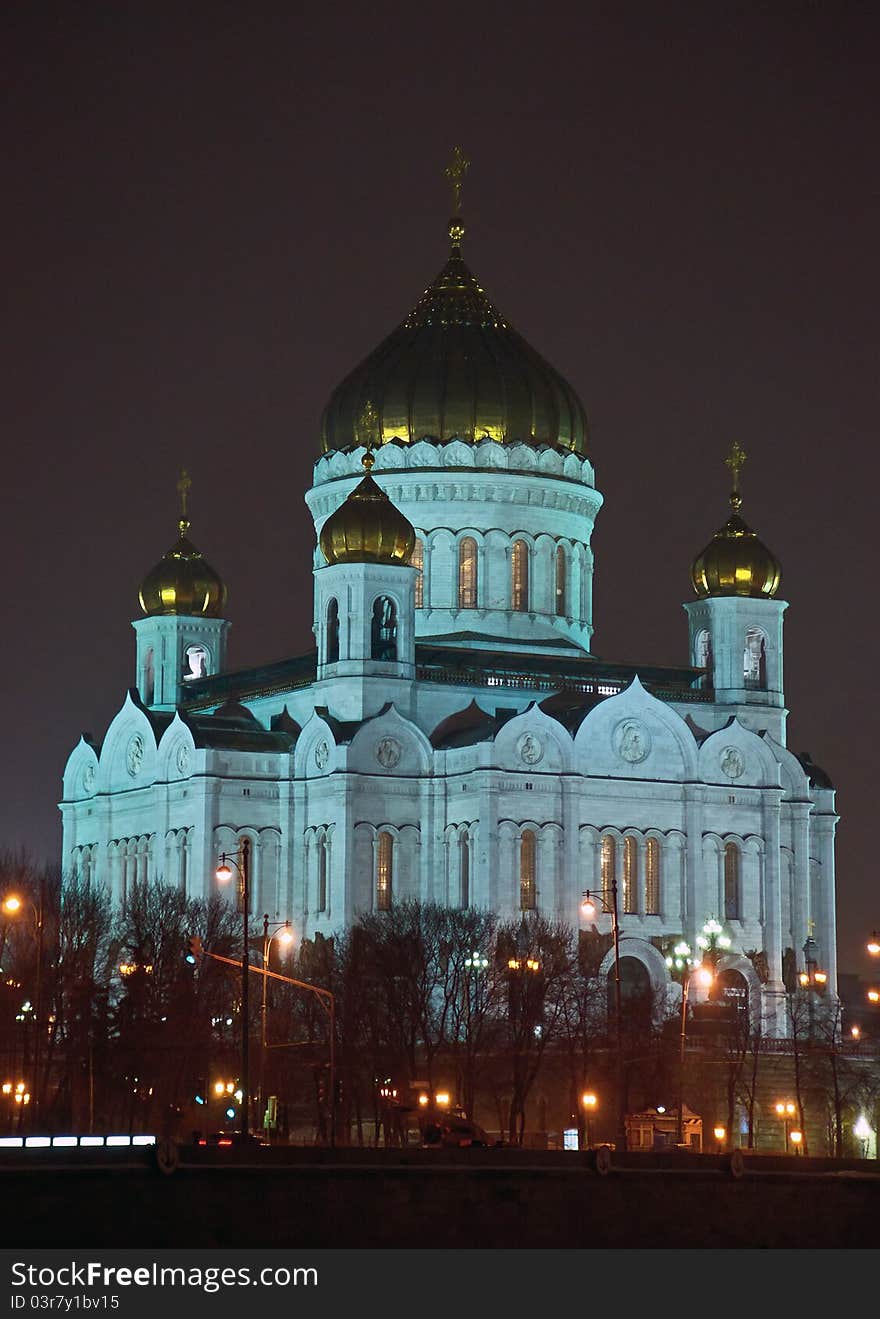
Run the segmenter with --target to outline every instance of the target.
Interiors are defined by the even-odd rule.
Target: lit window
[[[645,901],[645,915],[660,915],[660,844],[657,838],[649,838],[646,843]]]
[[[339,659],[339,611],[337,599],[333,598],[328,604],[327,611],[326,646],[327,663],[336,663]]]
[[[734,842],[728,842],[725,847],[724,858],[724,903],[726,919],[740,919],[740,850]]]
[[[562,617],[567,616],[568,612],[567,591],[567,558],[563,546],[559,545],[556,550],[555,561],[555,612],[557,616]]]
[[[767,686],[766,659],[766,637],[760,629],[754,628],[748,628],[746,635],[743,659],[744,687],[751,689],[765,690]]]
[[[208,671],[208,653],[205,647],[201,645],[190,645],[185,652],[185,668],[183,676],[184,681],[191,681],[206,676]]]
[[[637,865],[638,861],[637,840],[632,837],[628,837],[624,840],[623,863],[623,913],[635,914],[637,910],[636,900],[637,888]]]
[[[458,608],[477,608],[477,548],[476,541],[471,537],[463,537],[459,546]]]
[[[525,612],[529,607],[529,556],[528,545],[523,540],[518,540],[513,544],[511,562],[511,606],[514,611]]]
[[[535,910],[536,906],[536,837],[534,832],[528,830],[523,833],[521,843],[520,870],[520,884],[521,906],[522,910]]]
[[[606,904],[610,904],[612,896],[612,886],[615,874],[616,852],[615,841],[613,837],[606,835],[601,839],[601,880],[602,896]]]
[[[379,911],[387,911],[391,909],[393,872],[393,850],[394,840],[392,835],[386,832],[381,832],[378,837],[377,854],[376,896],[376,906]]]
[[[424,545],[420,538],[416,538],[413,552],[410,560],[411,566],[417,570],[414,589],[414,602],[415,608],[424,608]]]
[[[389,597],[383,596],[376,599],[374,603],[371,630],[371,656],[373,660],[395,661],[397,657],[397,612],[395,603]]]

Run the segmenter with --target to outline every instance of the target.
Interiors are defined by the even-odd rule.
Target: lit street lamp
[[[698,985],[703,988],[710,986],[714,978],[710,968],[702,965],[692,971],[691,947],[682,940],[674,947],[672,956],[666,958],[667,966],[680,974],[682,989],[679,1058],[679,1087],[676,1132],[676,1144],[681,1147],[683,1140],[684,1075],[685,1071],[687,1009],[691,978],[696,978]]]
[[[615,1015],[616,1065],[616,1148],[626,1151],[626,1125],[624,1109],[624,1079],[622,1030],[620,956],[619,946],[618,891],[616,878],[612,878],[609,888],[611,901],[610,905],[602,892],[587,889],[582,893],[581,912],[586,920],[593,921],[599,910],[596,904],[600,902],[603,913],[611,915],[614,959]]]
[[[294,937],[289,921],[277,922],[270,931],[269,913],[263,913],[263,969],[268,970],[271,945],[273,939],[277,937],[278,943],[287,948],[291,945]],[[261,1014],[261,1042],[259,1088],[259,1110],[262,1124],[265,1114],[264,1080],[265,1076],[265,1057],[267,1046],[267,996],[268,976],[263,974],[262,981]]]
[[[586,1148],[592,1148],[591,1124],[591,1116],[596,1110],[598,1102],[597,1095],[590,1091],[582,1093],[581,1102],[585,1117]]]
[[[35,997],[33,1021],[34,1036],[33,1057],[33,1103],[30,1110],[31,1128],[35,1128],[38,1121],[41,1087],[42,1043],[42,1015],[44,919],[44,894],[43,879],[41,875],[37,900],[29,899],[33,913],[36,938]],[[0,907],[5,917],[0,935],[0,959],[5,951],[5,945],[10,918],[16,919],[25,903],[16,893],[9,893],[3,900]]]
[[[778,1116],[783,1120],[784,1128],[785,1154],[789,1154],[790,1150],[789,1142],[794,1133],[790,1132],[790,1124],[796,1112],[796,1106],[794,1102],[790,1101],[778,1101],[775,1105],[775,1110]],[[797,1137],[800,1139],[800,1132]]]
[[[249,922],[250,839],[244,836],[240,841],[238,859],[227,853],[221,853],[219,866],[216,871],[217,881],[226,882],[232,878],[234,865],[239,877],[239,896],[243,921],[243,945],[241,971],[241,1050],[242,1138],[246,1140],[250,1125],[249,1061],[249,997],[248,964]]]

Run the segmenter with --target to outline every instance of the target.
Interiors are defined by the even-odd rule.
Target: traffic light
[[[207,1102],[207,1091],[206,1078],[199,1078],[197,1082],[195,1098],[195,1103],[200,1106],[204,1106]]]
[[[342,1083],[341,1079],[336,1079],[334,1083],[334,1102],[336,1107],[340,1106],[342,1102]]]
[[[198,964],[203,956],[202,939],[196,935],[190,935],[187,940],[187,944],[188,950],[185,957],[186,962],[192,965]]]

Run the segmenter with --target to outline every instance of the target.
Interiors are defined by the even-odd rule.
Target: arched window
[[[607,835],[601,839],[601,882],[602,896],[606,903],[610,905],[615,874],[616,854],[615,839],[611,836]]]
[[[522,540],[517,540],[512,547],[511,564],[511,606],[514,611],[525,612],[529,610],[529,551],[527,543]]]
[[[185,895],[187,891],[188,875],[188,839],[187,832],[185,831],[180,835],[179,850],[180,854],[179,861],[179,867],[180,889]]]
[[[477,545],[475,539],[471,537],[464,537],[459,544],[458,593],[458,608],[476,608],[478,580],[477,567]]]
[[[152,647],[146,650],[144,666],[144,700],[146,705],[151,705],[154,699],[155,683],[155,673],[154,652]]]
[[[696,634],[694,641],[694,662],[696,666],[706,670],[699,680],[697,685],[701,688],[711,688],[714,681],[713,669],[714,665],[710,631],[703,629]]]
[[[657,838],[648,838],[646,842],[645,889],[645,901],[644,910],[646,915],[660,915],[660,844]]]
[[[623,912],[629,914],[637,914],[637,885],[638,851],[637,839],[628,836],[624,841],[623,862]]]
[[[424,608],[424,546],[421,539],[416,538],[412,555],[410,561],[411,566],[417,570],[417,574],[414,586],[414,608]]]
[[[527,830],[522,834],[520,857],[520,904],[522,910],[536,910],[536,836],[533,831]]]
[[[318,873],[317,896],[317,910],[324,913],[327,908],[327,838],[323,836],[318,839]]]
[[[393,863],[393,852],[394,840],[392,834],[385,832],[380,832],[378,836],[377,851],[376,894],[376,906],[379,911],[389,911],[392,903]]]
[[[371,629],[371,656],[372,660],[393,661],[397,660],[397,610],[394,601],[384,595],[374,601]]]
[[[766,637],[760,629],[752,627],[747,630],[746,634],[743,661],[744,684],[745,688],[763,690],[767,688],[766,655]]]
[[[561,617],[568,615],[567,584],[567,559],[565,550],[562,545],[558,545],[555,554],[555,615]]]
[[[728,842],[725,847],[724,856],[724,906],[726,919],[740,919],[741,858],[737,843]]]
[[[338,601],[334,598],[329,601],[327,608],[326,639],[326,663],[336,663],[339,659],[339,612]]]
[[[470,873],[470,840],[468,834],[464,833],[460,839],[460,906],[463,910],[469,907]]]
[[[208,653],[205,647],[201,645],[189,645],[185,651],[185,663],[183,677],[183,681],[190,681],[207,676],[208,672]]]

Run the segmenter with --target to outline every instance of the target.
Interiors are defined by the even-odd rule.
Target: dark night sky
[[[39,858],[58,856],[60,772],[82,729],[101,737],[133,678],[138,581],[175,539],[177,471],[191,469],[193,538],[229,583],[234,667],[291,654],[310,645],[312,527],[303,500],[318,449],[318,419],[331,388],[402,318],[445,259],[448,194],[443,171],[455,142],[473,159],[465,190],[466,258],[502,312],[576,386],[588,409],[598,484],[607,499],[596,530],[595,651],[608,659],[685,662],[689,562],[727,516],[725,452],[735,437],[747,448],[744,515],[783,560],[790,746],[809,750],[839,785],[838,893],[842,969],[866,970],[861,935],[880,921],[875,855],[876,658],[878,338],[878,19],[869,6],[803,4],[339,5],[224,3],[32,5],[8,4],[1,34],[4,325],[0,398],[5,476],[3,845],[24,846]]]

